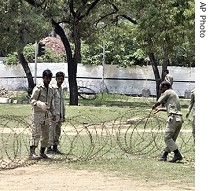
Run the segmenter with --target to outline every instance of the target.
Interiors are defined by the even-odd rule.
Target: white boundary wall
[[[83,86],[91,88],[98,92],[101,92],[103,88],[103,81],[106,89],[109,93],[115,93],[130,94],[141,95],[144,90],[149,90],[152,95],[156,95],[155,81],[152,66],[144,66],[142,67],[138,66],[134,68],[132,67],[125,68],[119,67],[112,65],[105,65],[104,70],[102,66],[89,66],[78,64],[77,73],[77,81],[79,86]],[[14,90],[27,88],[27,83],[26,76],[21,65],[15,66],[7,66],[3,64],[0,64],[0,88],[5,88],[8,90]],[[170,66],[168,68],[172,76],[173,74],[174,80],[173,89],[177,92],[179,96],[185,97],[186,92],[191,91],[195,86],[195,68],[178,67]],[[40,82],[43,70],[48,69],[52,71],[54,77],[56,72],[61,71],[65,72],[66,78],[64,85],[68,89],[68,84],[67,63],[37,63],[37,83]],[[31,70],[33,77],[35,72],[35,64],[30,62],[29,66]],[[159,73],[163,69],[159,66]],[[53,77],[52,83],[55,83],[55,79]],[[104,72],[104,82],[103,79],[103,70]]]

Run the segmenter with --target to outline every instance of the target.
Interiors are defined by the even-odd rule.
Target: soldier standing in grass
[[[169,75],[169,71],[170,70],[166,69],[164,71],[164,81],[166,81],[170,83],[172,89],[173,81],[173,77],[170,73]]]
[[[39,158],[46,159],[49,157],[45,154],[45,150],[48,145],[49,135],[49,131],[50,121],[53,120],[55,121],[55,110],[53,100],[53,88],[49,85],[51,81],[52,77],[52,73],[49,69],[45,69],[47,70],[44,70],[42,76],[43,82],[40,84],[35,86],[32,93],[30,100],[30,104],[32,105],[32,115],[33,121],[30,142],[30,152],[29,159],[37,159]],[[39,144],[39,140],[41,144],[40,153],[40,157],[36,155],[35,150]]]
[[[47,149],[47,153],[50,154],[61,154],[63,153],[58,150],[59,139],[61,134],[61,128],[62,124],[65,120],[65,112],[64,95],[62,85],[64,81],[65,77],[65,75],[62,71],[56,73],[56,84],[53,85],[54,93],[54,102],[56,117],[56,122],[52,122],[50,129],[49,140],[49,145],[50,145]]]
[[[168,116],[165,133],[164,139],[166,146],[165,151],[163,155],[159,160],[162,161],[167,161],[167,157],[170,152],[174,152],[174,156],[172,160],[168,161],[170,162],[174,162],[182,160],[183,158],[178,149],[178,147],[176,143],[175,142],[180,132],[183,122],[181,110],[179,97],[175,91],[171,89],[171,85],[168,81],[163,81],[160,85],[161,95],[159,99],[157,101],[152,107],[152,109],[156,109],[155,113],[159,112],[160,111],[166,111]],[[164,103],[165,107],[161,107],[157,107]]]
[[[195,90],[194,88],[191,92],[190,103],[188,107],[188,111],[186,115],[186,118],[188,118],[190,113],[191,113],[191,110],[193,115],[192,128],[192,132],[194,140],[194,144],[195,142]]]

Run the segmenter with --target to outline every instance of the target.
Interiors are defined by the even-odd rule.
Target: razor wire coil
[[[59,147],[66,154],[59,156],[52,156],[53,160],[63,160],[67,162],[71,162],[84,161],[96,159],[103,157],[118,157],[127,154],[137,156],[157,157],[161,153],[163,148],[165,147],[164,138],[165,119],[159,117],[150,113],[148,116],[141,117],[139,110],[132,110],[123,114],[114,120],[105,122],[97,123],[92,123],[90,116],[80,116],[80,115],[70,118],[66,118],[65,122],[63,123]],[[5,169],[9,169],[36,163],[36,161],[32,161],[28,159],[29,151],[29,141],[32,123],[30,116],[0,115],[0,170]],[[190,130],[187,130],[183,127],[177,140],[180,149],[183,154],[194,152],[194,146],[192,134]],[[195,160],[193,159],[189,159],[186,157],[187,160]]]

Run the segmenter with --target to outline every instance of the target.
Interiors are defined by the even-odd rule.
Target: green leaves
[[[1,20],[4,22],[1,22],[0,27],[0,32],[3,37],[4,35],[4,39],[0,41],[0,47],[3,47],[4,51],[8,53],[13,51],[22,52],[25,45],[36,40],[42,38],[49,31],[51,27],[45,23],[45,18],[40,10],[37,10],[24,1],[8,0],[7,1],[1,2],[0,5],[0,12]]]
[[[173,51],[175,51],[177,46],[180,46],[187,51],[191,51],[191,56],[194,52],[194,39],[189,37],[194,36],[194,1],[191,0],[185,1],[166,0],[158,1],[153,0],[148,2],[148,1],[141,0],[140,2],[136,1],[136,6],[140,7],[139,15],[137,14],[139,26],[139,35],[137,38],[142,46],[141,46],[145,52],[155,52],[158,57],[162,59],[166,59],[178,53]],[[194,58],[189,58],[188,58],[192,63]],[[191,45],[187,47],[186,44]]]

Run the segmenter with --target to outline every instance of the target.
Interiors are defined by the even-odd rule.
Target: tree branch
[[[70,2],[69,7],[70,11],[75,18],[76,14],[74,10],[74,0],[70,0]]]
[[[132,19],[130,16],[123,14],[124,15],[120,15],[134,24],[137,24],[137,21]]]
[[[116,12],[120,11],[119,10],[116,5],[112,4],[113,7]]]
[[[97,20],[93,23],[96,23],[93,25],[97,26],[99,22],[106,18],[107,17],[116,13],[116,11],[112,11],[114,12],[107,13],[106,15],[102,16]]]
[[[42,7],[43,4],[45,4],[45,0],[43,0],[43,1],[39,3],[35,0],[24,0],[27,2],[31,5],[35,7]]]
[[[95,7],[100,0],[95,0],[94,2],[89,5],[87,6],[89,6],[85,14],[80,16],[79,19],[80,20],[84,17],[89,15],[90,11]]]

